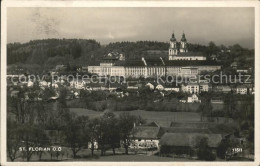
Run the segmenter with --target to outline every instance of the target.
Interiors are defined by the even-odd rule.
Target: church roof
[[[173,32],[171,39],[169,40],[175,42],[176,40],[174,33]]]
[[[181,41],[186,42],[187,42],[184,32],[182,35]]]

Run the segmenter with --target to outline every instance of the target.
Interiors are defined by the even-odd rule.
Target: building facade
[[[188,52],[187,41],[184,33],[183,33],[179,49],[178,47],[176,39],[173,33],[170,41],[170,45],[168,59],[164,59],[161,57],[154,59],[145,58],[143,57],[139,60],[126,60],[122,54],[118,57],[114,57],[110,54],[102,59],[99,66],[88,66],[88,72],[94,74],[101,76],[122,76],[127,78],[130,77],[136,78],[143,77],[145,78],[163,76],[177,76],[188,77],[195,76],[199,74],[204,71],[211,72],[221,69],[221,66],[214,61],[206,61],[205,57],[201,55],[201,53]]]

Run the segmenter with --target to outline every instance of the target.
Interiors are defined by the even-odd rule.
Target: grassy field
[[[161,162],[166,161],[164,162],[171,161],[192,161],[186,158],[181,158],[163,157],[156,156],[136,155],[118,155],[112,156],[114,155],[110,155],[108,156],[103,156],[98,158],[84,159],[73,159],[73,161],[85,161],[83,160],[90,161],[96,161],[100,162],[105,161],[110,162],[136,162],[140,161],[145,162]],[[192,160],[195,161],[197,160]]]
[[[59,155],[58,158],[53,152],[53,156],[51,159],[50,153],[46,152],[42,154],[42,158],[41,161],[53,161],[64,162],[79,161],[77,162],[84,161],[88,161],[92,162],[96,161],[100,162],[104,161],[111,162],[134,162],[139,161],[148,162],[152,161],[156,162],[171,161],[197,161],[190,158],[183,158],[179,157],[177,158],[169,157],[165,157],[154,155],[155,151],[154,153],[149,152],[148,154],[146,153],[140,154],[133,154],[130,149],[128,150],[130,150],[128,155],[124,154],[124,149],[117,150],[116,155],[112,155],[112,151],[107,151],[105,156],[100,156],[100,151],[95,150],[94,155],[94,157],[91,157],[91,150],[87,149],[82,150],[77,153],[78,158],[72,158],[72,154],[71,150],[67,149],[65,153],[63,155]],[[33,154],[31,160],[29,161],[39,161],[39,157],[37,154]],[[14,161],[25,161],[26,163],[26,159],[22,159],[21,156]],[[69,155],[66,155],[67,152],[69,152]],[[8,161],[10,161],[9,159],[8,157]]]
[[[117,115],[126,112],[132,115],[139,116],[140,116],[148,122],[152,122],[153,121],[157,122],[160,126],[166,127],[169,126],[172,121],[178,122],[199,121],[200,121],[200,115],[199,113],[191,112],[162,112],[148,111],[140,110],[136,110],[134,111],[121,111],[113,112]],[[70,108],[70,111],[75,113],[78,115],[85,115],[90,117],[88,118],[94,118],[99,116],[103,114],[103,112],[99,112],[86,109],[78,108]]]

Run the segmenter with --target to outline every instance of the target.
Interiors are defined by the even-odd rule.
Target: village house
[[[148,82],[145,86],[150,88],[150,90],[154,90],[155,89],[155,85],[154,84],[149,82],[149,84]]]
[[[130,147],[142,149],[157,148],[158,148],[159,140],[160,127],[144,126],[138,126],[133,129],[133,136],[132,134],[133,141],[131,146],[130,144]]]
[[[127,82],[127,89],[132,89],[136,90],[140,88],[142,85],[142,84],[135,82]]]
[[[238,62],[232,62],[230,66],[235,69],[237,69],[238,64],[236,63]]]
[[[215,92],[231,93],[232,91],[231,87],[226,85],[222,85],[218,86],[214,86],[212,90]]]
[[[172,91],[179,92],[180,88],[172,85],[169,85],[165,84],[164,86],[164,90],[167,91]]]
[[[189,96],[185,97],[180,100],[179,101],[183,103],[201,103],[201,99],[200,101],[198,97],[196,94],[190,94]]]
[[[248,69],[237,69],[236,72],[239,73],[248,73]]]
[[[234,87],[234,92],[237,94],[243,94],[244,95],[248,93],[248,89],[247,86],[243,85],[241,85],[237,86],[235,89]]]
[[[164,86],[160,84],[157,84],[155,89],[160,90],[158,91],[163,91],[164,90]]]
[[[224,104],[224,101],[220,98],[213,98],[209,101],[213,104]]]
[[[123,85],[119,83],[109,83],[108,85],[108,89],[110,92],[119,88],[123,88]]]
[[[106,90],[108,90],[105,84],[99,83],[92,83],[84,85],[87,87],[85,88],[91,91]]]
[[[199,84],[195,83],[190,83],[186,84],[187,85],[183,84],[181,85],[181,89],[183,92],[187,92],[193,94],[193,93],[197,93],[198,95],[199,91]]]
[[[199,88],[200,92],[207,92],[211,90],[212,88],[212,86],[210,84],[206,83],[202,82],[204,83],[199,83]]]

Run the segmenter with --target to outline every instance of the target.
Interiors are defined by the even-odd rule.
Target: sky
[[[241,8],[233,8],[229,7],[223,8],[182,8],[178,7],[160,8],[153,8],[149,7],[145,8],[85,8],[56,8],[24,8],[8,8],[7,13],[7,43],[19,42],[24,43],[35,39],[58,38],[71,38],[94,39],[103,44],[107,44],[111,42],[124,41],[137,41],[144,40],[168,42],[173,32],[174,32],[177,40],[180,40],[182,33],[185,32],[188,42],[195,44],[208,44],[211,40],[218,45],[222,44],[227,45],[239,44],[248,48],[254,48],[254,8],[245,7]]]

